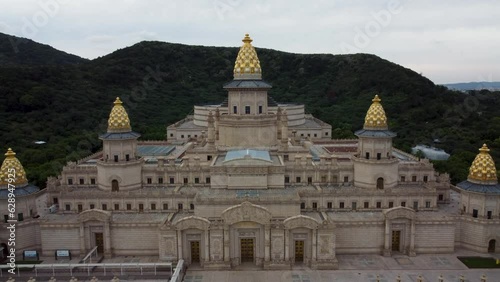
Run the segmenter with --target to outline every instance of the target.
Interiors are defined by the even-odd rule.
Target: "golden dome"
[[[10,183],[16,186],[28,184],[28,181],[26,177],[26,173],[22,165],[19,160],[15,157],[16,153],[15,154],[10,147],[5,155],[6,157],[4,160],[0,169],[0,185],[6,185]],[[12,179],[13,177],[14,181],[9,182],[9,179]]]
[[[468,179],[470,182],[482,184],[497,184],[497,173],[494,161],[489,153],[490,149],[488,148],[486,144],[483,144],[482,148],[479,149],[480,152],[473,161],[469,171]]]
[[[255,48],[251,44],[252,40],[249,36],[249,34],[246,34],[244,39],[242,40],[244,43],[240,49],[237,57],[235,62],[234,73],[234,79],[262,79],[261,67]]]
[[[380,130],[378,129],[386,130],[388,129],[387,120],[387,118],[384,110],[381,104],[380,105],[381,99],[377,96],[379,95],[375,95],[374,99],[372,99],[372,103],[373,102],[367,112],[365,119],[364,127],[363,128],[367,130]]]
[[[111,111],[108,121],[108,132],[127,132],[131,131],[130,121],[127,113],[125,109],[122,104],[123,104],[119,97],[117,97],[114,103],[114,106]]]

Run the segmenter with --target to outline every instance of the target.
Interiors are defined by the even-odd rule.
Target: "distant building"
[[[425,157],[431,160],[446,160],[451,156],[443,150],[438,148],[432,147],[425,145],[416,145],[416,146],[412,148],[412,154],[417,154],[420,150]]]
[[[304,264],[316,269],[338,269],[336,254],[380,254],[386,256],[402,254],[413,256],[422,253],[449,253],[459,246],[482,252],[500,252],[496,243],[500,238],[500,194],[494,166],[485,146],[472,165],[469,179],[456,189],[462,192],[461,204],[453,203],[449,175],[437,173],[428,159],[419,159],[393,147],[394,132],[390,131],[380,97],[375,95],[365,117],[363,129],[356,131],[357,140],[331,140],[331,126],[311,116],[304,115],[304,105],[277,104],[267,95],[272,86],[262,80],[262,70],[251,39],[246,35],[236,60],[233,80],[223,87],[229,93],[225,102],[210,106],[195,106],[195,114],[168,127],[168,141],[138,141],[140,134],[133,131],[124,104],[117,98],[109,116],[107,132],[101,135],[103,150],[76,162],[69,162],[58,177],[48,179],[46,190],[33,192],[34,197],[47,200],[43,209],[58,205],[58,211],[49,210],[38,219],[28,218],[19,225],[24,231],[19,233],[19,254],[24,248],[36,249],[46,256],[52,256],[55,250],[64,249],[81,256],[95,248],[107,258],[115,256],[157,256],[159,260],[174,261],[183,259],[189,264],[197,264],[206,269],[231,269],[243,263],[251,264],[267,269],[289,269],[296,264]],[[12,154],[9,150],[1,169],[3,181],[7,169],[12,165]],[[18,199],[22,206],[37,208],[28,194]],[[8,234],[5,228],[0,228],[0,243],[7,242]],[[2,201],[1,210],[6,211],[6,201]]]

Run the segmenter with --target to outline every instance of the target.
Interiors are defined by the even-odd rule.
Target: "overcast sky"
[[[480,81],[500,81],[500,1],[470,0],[314,0],[306,1],[286,0],[84,0],[0,0],[0,32],[26,37],[76,55],[92,59],[144,40],[155,40],[197,45],[224,46],[240,46],[244,33],[250,33],[254,46],[296,53],[328,53],[337,54],[362,52],[374,54],[419,72],[436,83]]]

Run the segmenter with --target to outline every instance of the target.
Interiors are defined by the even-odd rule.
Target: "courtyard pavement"
[[[398,274],[403,282],[409,281],[417,282],[420,274],[424,281],[438,281],[438,277],[442,274],[444,282],[459,281],[462,274],[467,282],[481,281],[480,276],[486,274],[488,282],[500,282],[500,269],[469,269],[456,258],[460,256],[490,256],[470,251],[461,250],[451,254],[418,255],[414,258],[403,255],[395,255],[391,257],[385,257],[378,255],[338,255],[339,270],[314,270],[301,266],[295,266],[292,270],[280,271],[269,271],[257,270],[252,266],[244,266],[234,271],[207,271],[188,268],[184,281],[189,282],[262,282],[266,281],[277,282],[328,282],[332,281],[365,282],[388,282],[397,281]],[[495,258],[500,258],[500,254],[495,254]]]

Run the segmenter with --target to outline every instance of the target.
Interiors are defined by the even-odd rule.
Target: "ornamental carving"
[[[176,244],[175,237],[167,237],[169,238],[164,238],[164,245],[165,247],[164,252],[164,256],[173,257],[177,256],[176,255]]]
[[[412,209],[405,207],[396,207],[394,208],[388,209],[383,211],[384,214],[387,220],[388,219],[404,218],[408,219],[413,220],[415,219],[415,211]]]
[[[221,216],[225,223],[226,224],[231,225],[237,223],[237,222],[248,221],[256,222],[263,225],[269,224],[272,217],[272,214],[265,208],[261,206],[255,205],[249,202],[243,202],[242,204],[231,207],[223,211]]]
[[[88,210],[81,212],[78,216],[78,221],[81,223],[88,221],[94,220],[104,222],[109,222],[111,218],[111,212],[98,209],[90,209],[92,210]]]
[[[279,255],[283,253],[284,246],[283,245],[283,238],[281,237],[273,237],[272,242],[272,252],[275,258],[277,254],[278,255]]]
[[[174,227],[175,226],[177,230],[193,229],[197,229],[206,230],[208,229],[210,225],[210,221],[206,219],[200,217],[194,216],[190,216],[185,218],[181,219],[174,223]]]
[[[218,237],[212,237],[210,244],[210,248],[211,252],[212,260],[220,260],[222,257],[222,237],[220,236],[216,236]]]
[[[326,236],[319,236],[319,240],[320,246],[319,251],[320,249],[320,254],[325,255],[330,253],[330,236],[328,235],[324,235]]]
[[[310,217],[302,215],[297,215],[284,220],[283,224],[284,224],[285,228],[289,229],[300,228],[316,229],[318,227],[319,223],[314,219]]]

